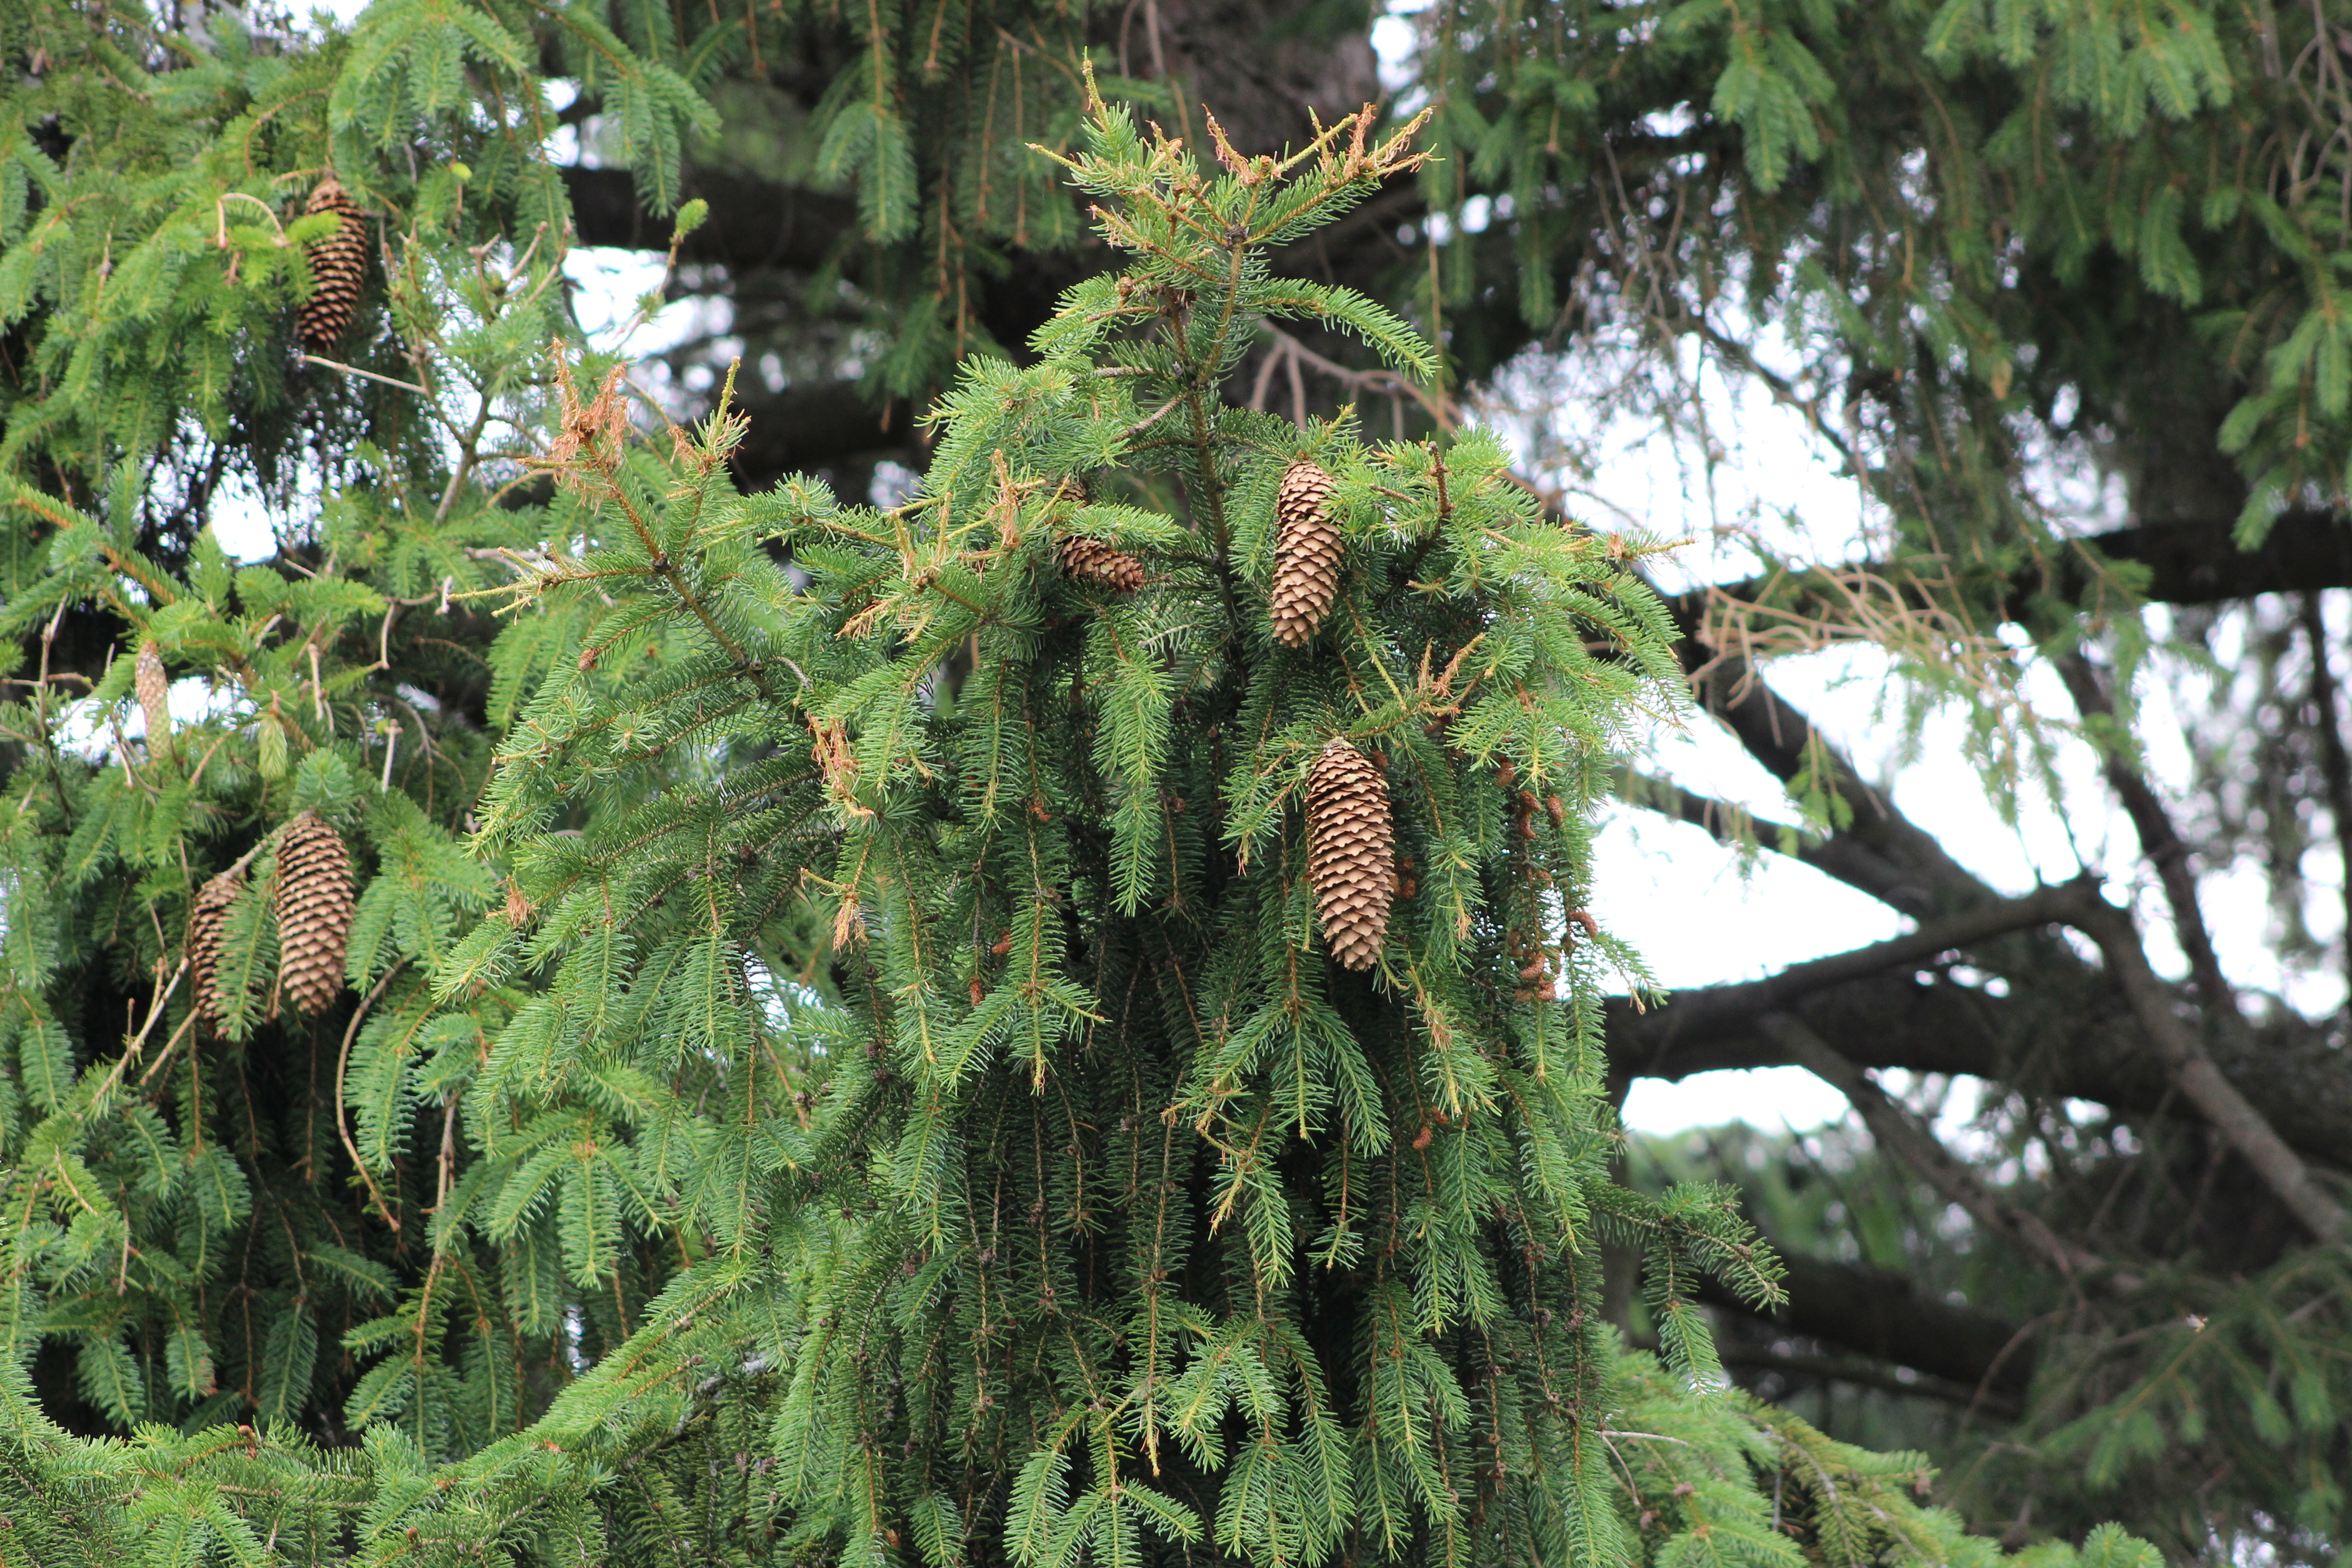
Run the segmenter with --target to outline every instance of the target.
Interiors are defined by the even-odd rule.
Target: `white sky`
[[[1594,916],[1638,947],[1668,988],[1757,978],[1782,966],[1889,936],[1907,925],[1881,904],[1801,865],[1767,852],[1747,868],[1702,831],[1631,809],[1617,811],[1601,836]],[[1849,752],[1866,776],[1885,783],[1896,805],[1960,861],[2006,893],[2075,875],[2078,858],[2135,880],[2132,892],[2158,964],[2180,973],[2140,873],[2134,834],[2114,807],[2087,747],[2072,742],[2061,756],[2065,812],[2028,799],[2014,827],[2003,824],[1960,753],[1958,715],[1936,719],[1912,758],[1895,756],[1893,730],[1874,711],[1888,696],[1880,657],[1857,651],[1779,661],[1770,671],[1774,687]],[[1709,495],[1654,429],[1608,428],[1570,432],[1598,455],[1584,490],[1587,516],[1637,518],[1657,532],[1706,542],[1717,518],[1801,513],[1818,530],[1825,516],[1858,513],[1858,500],[1797,415],[1705,384],[1710,416],[1727,448]],[[1704,1074],[1679,1084],[1641,1080],[1624,1108],[1631,1127],[1654,1133],[1733,1121],[1806,1130],[1846,1114],[1843,1098],[1801,1068]],[[2234,983],[2315,1012],[2341,1004],[2341,984],[2332,978],[2289,983],[2273,956],[2262,876],[2252,871],[2207,879],[2208,912],[2224,968]],[[1661,732],[1644,765],[1699,793],[1746,804],[1762,818],[1793,819],[1776,784],[1724,732],[1702,719],[1680,732]],[[661,281],[657,257],[583,247],[568,262],[582,326],[603,335],[633,312],[636,297]],[[2158,683],[2145,689],[2151,764],[2160,788],[2185,783],[2188,761]],[[681,301],[635,336],[640,353],[723,325]],[[2338,929],[2342,868],[2333,860],[2305,868],[2314,884],[2313,926],[2324,939]],[[1411,24],[1394,14],[1376,22],[1373,39],[1390,76],[1413,47]],[[222,522],[223,542],[238,554],[268,554],[267,521],[250,513]],[[1702,542],[1685,554],[1685,568],[1698,576],[1742,574]],[[2045,668],[2027,683],[2038,705],[2061,717],[2072,710]],[[1975,1095],[1953,1094],[1945,1121],[1965,1116]],[[365,0],[329,0],[323,10],[348,18]]]

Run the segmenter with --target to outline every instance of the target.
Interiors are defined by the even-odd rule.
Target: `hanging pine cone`
[[[1307,784],[1309,876],[1315,893],[1318,915],[1329,952],[1346,968],[1363,971],[1372,967],[1384,940],[1396,880],[1391,809],[1384,777],[1370,760],[1345,740],[1334,739],[1325,747],[1309,773]]]
[[[197,892],[191,904],[186,942],[194,1007],[201,1020],[216,1029],[226,1015],[215,984],[216,967],[229,910],[243,887],[243,871],[227,871],[211,878]]]
[[[1084,507],[1091,504],[1092,497],[1090,486],[1083,476],[1070,475],[1063,478],[1057,486],[1054,499],[1055,503],[1061,506]]]
[[[1146,575],[1140,562],[1099,539],[1071,533],[1061,540],[1057,557],[1061,571],[1073,581],[1099,587],[1122,595],[1135,593],[1143,584]]]
[[[334,211],[341,218],[337,229],[309,246],[306,254],[313,278],[313,290],[298,307],[298,336],[306,352],[322,355],[338,342],[352,323],[365,274],[367,251],[364,215],[331,174],[316,187],[306,206],[306,215]]]
[[[1327,514],[1326,504],[1335,482],[1331,475],[1310,461],[1293,463],[1277,487],[1276,504],[1278,530],[1270,612],[1276,639],[1287,647],[1304,647],[1313,637],[1336,593],[1342,551],[1340,533]]]
[[[277,910],[280,938],[280,983],[296,1007],[314,1016],[331,1007],[343,987],[345,952],[354,909],[354,889],[344,843],[338,832],[315,812],[305,812],[289,822],[279,840]]]
[[[142,641],[135,658],[134,685],[146,723],[146,742],[149,757],[160,760],[170,753],[172,736],[168,703],[169,682],[157,643],[151,639]]]

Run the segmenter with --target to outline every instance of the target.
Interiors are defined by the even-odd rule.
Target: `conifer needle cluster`
[[[1613,1181],[1600,1008],[1638,958],[1589,921],[1594,812],[1636,727],[1683,700],[1668,620],[1617,548],[1542,515],[1495,437],[1370,442],[1349,416],[1291,424],[1220,395],[1264,321],[1350,332],[1410,378],[1434,373],[1431,346],[1364,296],[1276,275],[1268,259],[1421,163],[1366,110],[1286,159],[1193,153],[1092,96],[1085,151],[1061,160],[1123,267],[1070,290],[1021,365],[979,357],[938,407],[929,469],[903,505],[845,505],[814,479],[745,496],[729,477],[738,416],[644,441],[618,364],[540,361],[550,259],[463,251],[425,228],[390,300],[457,457],[432,487],[384,452],[329,512],[314,567],[235,569],[210,540],[165,562],[105,512],[7,481],[54,532],[0,619],[47,650],[69,606],[100,604],[137,646],[77,700],[102,736],[137,702],[149,739],[68,755],[47,667],[0,722],[27,760],[7,778],[0,1131],[11,1223],[0,1238],[0,1562],[102,1563],[1101,1564],[1986,1563],[1996,1551],[1916,1501],[1918,1458],[1861,1453],[1727,1388],[1694,1296],[1703,1279],[1768,1302],[1777,1268],[1719,1186],[1641,1196]],[[348,214],[328,199],[293,336],[314,349],[352,327]],[[1602,1242],[1641,1250],[1657,1353],[1629,1352],[1604,1309]],[[435,666],[441,628],[495,607],[507,616],[485,673]],[[478,442],[497,419],[548,490],[500,507]],[[2110,1531],[2037,1564],[2154,1568],[2147,1549]],[[337,113],[394,112],[433,84],[388,71]],[[457,723],[394,661],[474,693],[484,727]],[[209,709],[175,720],[163,658],[203,674]],[[97,984],[132,997],[131,1022],[85,1016]],[[483,70],[520,70],[495,37],[468,37]],[[427,311],[422,277],[460,278]]]

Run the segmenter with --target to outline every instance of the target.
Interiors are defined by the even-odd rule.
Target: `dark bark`
[[[1927,1398],[2010,1419],[2022,1412],[2021,1400],[1980,1387],[1917,1373],[1910,1368],[1890,1369],[1882,1363],[1857,1357],[1811,1354],[1751,1346],[1740,1336],[1740,1330],[1772,1339],[1786,1339],[1787,1333],[1767,1321],[1756,1320],[1753,1324],[1736,1324],[1729,1334],[1718,1334],[1717,1355],[1726,1367],[1748,1374],[1741,1383],[1769,1403],[1787,1405],[1797,1390],[1810,1385],[1843,1383],[1906,1398]]]
[[[2050,1099],[2079,1099],[2107,1106],[2123,1119],[2186,1113],[2164,1063],[2115,993],[2089,971],[2076,986],[2038,985],[2028,994],[1996,995],[1920,964],[1826,986],[1784,1005],[1840,1052],[1864,1067],[1980,1077]],[[2352,1144],[2352,1073],[2324,1029],[2297,1017],[2277,1018],[2207,1042],[2217,1066],[2290,1146],[2311,1159],[2338,1165]],[[1664,1007],[1640,1014],[1624,1001],[1611,1005],[1609,1047],[1612,1076],[1676,1080],[1703,1071],[1802,1065],[1760,1026],[1755,1008],[1738,1005],[1737,986],[1681,992]]]
[[[866,403],[854,384],[843,382],[789,386],[772,395],[754,380],[747,386],[738,382],[739,405],[749,422],[744,440],[734,454],[738,481],[748,489],[764,489],[792,472],[811,472],[863,457],[902,450],[911,445],[914,433],[910,414],[903,405],[886,413]],[[863,494],[847,498],[863,501]]]
[[[2211,604],[2247,597],[2256,594],[2352,586],[2352,528],[2339,513],[2295,509],[2281,515],[2260,548],[2242,552],[2233,543],[2234,519],[2220,517],[2149,523],[2093,537],[2091,542],[2109,558],[2145,565],[2150,575],[2144,593],[2150,601],[2172,604]],[[2071,598],[2088,584],[2088,570],[2075,561],[2056,586]],[[2020,582],[2021,600],[2033,585]]]
[[[2031,1382],[2034,1363],[2033,1346],[2020,1326],[1996,1315],[1918,1294],[1902,1275],[1801,1254],[1784,1254],[1786,1304],[1771,1313],[1754,1314],[1718,1285],[1704,1284],[1700,1294],[1717,1308],[1760,1318],[1785,1333],[1828,1343],[1970,1388],[1982,1387],[1999,1406],[2012,1407]]]
[[[2301,595],[2300,617],[2311,662],[2310,689],[2311,723],[2317,737],[2333,836],[2346,865],[2352,868],[2352,754],[2348,754],[2338,711],[2337,689],[2328,647],[2321,596],[2315,590]],[[2347,933],[2343,955],[2348,984],[2352,984],[2352,877],[2346,877],[2343,891]]]
[[[708,220],[680,246],[681,263],[719,264],[733,271],[779,268],[809,272],[824,265],[842,238],[855,230],[857,220],[855,202],[845,195],[814,192],[691,164],[682,175],[685,198],[703,198],[710,204]],[[572,203],[576,240],[583,245],[651,250],[666,250],[674,233],[672,220],[649,214],[639,201],[633,176],[625,169],[569,166],[561,171]]]
[[[1875,1147],[1932,1186],[1948,1202],[1960,1206],[1982,1233],[1998,1237],[2017,1253],[2079,1287],[2088,1279],[2119,1291],[2137,1290],[2144,1280],[2059,1236],[2040,1215],[2011,1203],[1967,1163],[1953,1155],[1923,1120],[1892,1097],[1860,1065],[1838,1052],[1790,1013],[1765,1014],[1760,1025],[1795,1055],[1808,1069],[1843,1093],[1868,1130]]]

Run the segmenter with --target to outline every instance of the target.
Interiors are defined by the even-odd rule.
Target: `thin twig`
[[[2178,939],[2189,960],[2192,977],[2207,1009],[2217,1021],[2235,1015],[2234,998],[2221,969],[2211,936],[2201,911],[2189,849],[2158,794],[2126,753],[2117,749],[2121,739],[2111,733],[2098,739],[2104,772],[2132,820],[2145,856],[2157,872],[2172,915]],[[2073,651],[2054,660],[2062,679],[2085,720],[2114,720],[2116,705],[2100,674],[2081,653]]]
[[[349,1131],[345,1118],[344,1090],[349,1057],[359,1028],[372,1007],[381,999],[394,978],[406,967],[408,960],[404,956],[387,970],[355,1010],[342,1038],[336,1073],[334,1117],[339,1139],[353,1162],[378,1212],[395,1234],[402,1230],[400,1220],[390,1209]]]
[[[106,1078],[100,1088],[101,1094],[121,1081],[130,1063],[136,1058],[157,1023],[165,1016],[167,1003],[189,968],[190,960],[184,953],[179,963],[151,1005],[148,1019],[137,1034],[127,1042],[124,1051]]]
[[[431,395],[426,388],[415,383],[405,382],[371,371],[306,353],[299,356],[303,363],[319,365],[375,381],[425,396]]]

